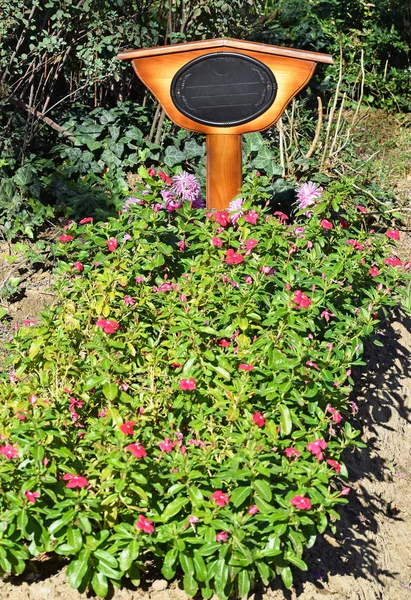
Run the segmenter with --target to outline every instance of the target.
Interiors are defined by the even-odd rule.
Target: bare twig
[[[54,121],[48,117],[41,114],[41,112],[18,99],[10,98],[10,102],[16,106],[25,110],[32,115],[43,121],[52,128],[65,137],[74,143],[77,141],[74,135],[66,129],[58,124]]]
[[[325,139],[323,153],[321,161],[321,165],[324,166],[325,160],[327,155],[328,145],[334,115],[337,105],[340,87],[342,82],[343,73],[342,68],[343,63],[343,59],[342,42],[340,42],[340,55],[339,76],[335,92],[334,99],[330,112],[326,131],[326,137]]]
[[[318,143],[321,131],[323,119],[322,110],[322,101],[320,97],[318,95],[317,99],[318,107],[318,119],[315,133],[314,138],[310,147],[308,151],[305,156],[305,158],[310,158],[312,155]]]

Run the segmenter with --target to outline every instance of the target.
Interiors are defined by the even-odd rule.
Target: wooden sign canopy
[[[318,62],[332,64],[334,59],[330,55],[232,39],[208,40],[121,52],[116,58],[123,60],[131,60],[136,73],[157,99],[170,119],[179,126],[188,130],[206,134],[207,183],[207,208],[225,209],[242,186],[242,175],[241,134],[265,130],[276,123],[293,97],[308,83]]]

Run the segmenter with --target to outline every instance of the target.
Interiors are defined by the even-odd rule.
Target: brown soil
[[[355,373],[356,388],[353,397],[360,410],[352,424],[363,430],[362,439],[368,447],[348,454],[345,458],[350,477],[350,502],[340,510],[341,517],[335,535],[329,530],[305,556],[309,571],[296,573],[296,583],[291,591],[286,590],[277,582],[268,588],[260,589],[250,597],[254,600],[321,600],[328,597],[334,600],[411,600],[411,365],[411,318],[396,310],[382,323],[380,338],[385,343],[383,348],[368,344],[365,354],[366,366]],[[89,596],[71,589],[65,578],[65,569],[61,563],[43,556],[43,560],[33,561],[23,576],[0,581],[0,600],[83,600]],[[29,272],[22,297],[8,306],[12,321],[0,323],[0,339],[5,340],[12,335],[13,323],[21,323],[23,319],[36,318],[38,312],[54,300],[47,288],[50,283],[50,274]],[[142,588],[136,591],[126,589],[115,590],[112,600],[187,600],[187,595],[182,590],[178,581],[169,583],[155,575],[148,577]],[[405,234],[398,250],[404,260],[410,258],[411,238]],[[7,274],[0,257],[0,277],[2,281]]]

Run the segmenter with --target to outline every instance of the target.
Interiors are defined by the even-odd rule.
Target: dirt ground
[[[353,425],[363,430],[362,439],[368,446],[345,456],[350,478],[348,484],[351,488],[349,504],[340,509],[341,520],[337,525],[337,533],[319,537],[317,543],[304,557],[309,567],[307,573],[296,573],[295,587],[290,591],[285,590],[278,582],[251,595],[250,600],[392,600],[411,600],[411,318],[396,309],[381,326],[384,348],[368,344],[365,355],[367,365],[355,373],[356,386],[353,398],[360,408]],[[83,600],[88,597],[70,588],[65,578],[65,567],[53,560],[33,563],[23,576],[0,581],[0,600]],[[25,319],[33,319],[54,299],[49,289],[50,275],[41,271],[27,274],[21,297],[8,305],[11,321],[0,321],[0,340],[4,341],[12,335],[15,323],[20,323]],[[178,581],[170,583],[154,576],[148,578],[141,590],[135,591],[124,589],[115,591],[112,600],[188,600]],[[403,234],[399,251],[403,258],[411,258],[411,235]],[[4,257],[0,254],[0,280],[5,277],[9,266],[2,264]]]

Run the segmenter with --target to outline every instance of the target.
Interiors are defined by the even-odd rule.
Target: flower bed
[[[1,507],[0,567],[4,573],[22,573],[27,560],[41,552],[55,552],[71,560],[67,573],[71,586],[84,590],[89,586],[102,598],[125,577],[138,587],[145,561],[154,560],[167,580],[181,573],[186,593],[210,598],[215,591],[219,598],[244,597],[259,580],[266,584],[279,574],[288,588],[292,583],[292,567],[307,569],[302,554],[338,515],[338,504],[347,502],[346,471],[341,455],[344,449],[360,443],[348,420],[357,405],[349,400],[352,366],[361,363],[363,339],[377,327],[381,307],[395,303],[393,291],[403,276],[401,262],[392,252],[392,239],[399,237],[396,229],[380,232],[369,230],[370,218],[365,207],[355,205],[340,183],[326,193],[308,184],[299,191],[299,209],[294,218],[257,207],[258,179],[253,179],[243,201],[236,201],[227,212],[201,210],[200,188],[192,176],[171,177],[142,169],[143,184],[137,197],[128,199],[119,217],[96,225],[91,218],[70,224],[59,240],[56,291],[61,302],[43,314],[41,325],[25,327],[16,332],[7,374],[2,377],[0,423],[3,442],[0,447]]]

